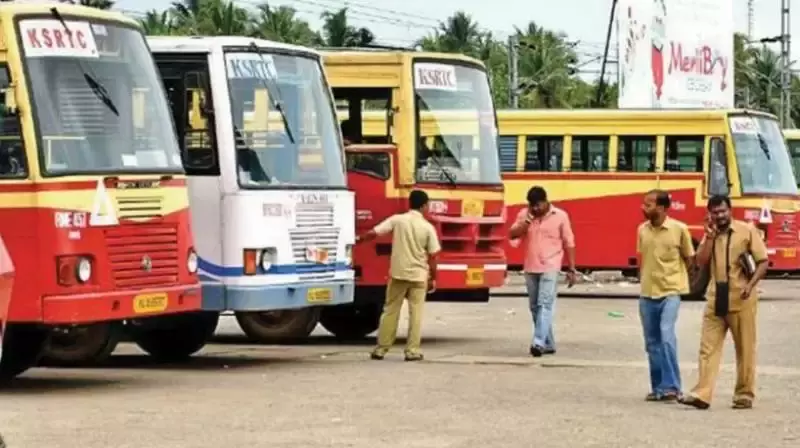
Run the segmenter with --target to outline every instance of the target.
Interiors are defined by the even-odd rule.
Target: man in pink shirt
[[[541,186],[534,186],[528,191],[527,198],[529,207],[520,212],[510,230],[510,239],[521,239],[525,249],[524,272],[534,327],[533,337],[530,349],[531,356],[539,357],[543,354],[554,354],[556,350],[553,332],[553,321],[559,274],[561,270],[565,249],[568,255],[569,269],[566,274],[569,287],[575,284],[577,277],[575,266],[575,241],[569,218],[566,212],[553,206],[548,202],[546,192]]]

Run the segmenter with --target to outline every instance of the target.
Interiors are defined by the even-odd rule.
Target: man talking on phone
[[[712,196],[707,203],[708,215],[704,237],[699,246],[696,260],[699,267],[708,269],[710,280],[706,294],[707,303],[703,315],[699,359],[699,378],[697,384],[680,403],[700,409],[707,409],[710,405],[719,369],[726,334],[730,330],[735,345],[737,372],[733,401],[733,409],[749,409],[753,407],[755,380],[757,294],[757,283],[765,276],[768,267],[766,246],[758,230],[748,223],[731,219],[731,202],[727,196]]]
[[[525,253],[524,262],[524,272],[534,328],[530,352],[532,357],[540,357],[544,354],[555,354],[556,350],[553,329],[553,323],[559,273],[563,262],[565,248],[567,253],[569,266],[567,277],[569,287],[573,286],[578,278],[575,268],[575,241],[569,218],[566,212],[553,206],[548,200],[546,191],[541,186],[534,186],[528,192],[527,197],[528,207],[520,212],[510,230],[510,239],[523,239]]]
[[[429,196],[422,190],[413,190],[409,197],[409,211],[391,216],[380,223],[364,235],[357,237],[356,243],[369,241],[386,234],[392,233],[392,249],[390,261],[390,278],[387,288],[385,302],[379,325],[377,347],[371,352],[371,360],[382,360],[395,341],[400,314],[404,300],[409,301],[409,327],[405,352],[405,361],[419,361],[424,358],[420,350],[421,340],[422,312],[427,293],[435,292],[436,266],[436,258],[441,249],[435,228],[424,216],[429,202]]]
[[[671,200],[668,192],[661,190],[652,190],[643,197],[642,211],[646,221],[638,227],[637,248],[640,258],[640,277],[641,291],[639,301],[639,309],[649,367],[651,392],[646,396],[646,401],[675,402],[681,395],[681,381],[677,350],[677,340],[675,328],[680,306],[680,295],[689,293],[689,267],[694,264],[694,250],[688,227],[683,223],[668,216]]]

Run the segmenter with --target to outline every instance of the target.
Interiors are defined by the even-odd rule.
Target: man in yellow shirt
[[[429,200],[428,195],[423,191],[415,190],[409,195],[410,210],[404,213],[391,216],[357,239],[357,243],[372,240],[379,236],[392,233],[392,252],[390,262],[390,279],[387,288],[385,303],[380,320],[377,346],[371,354],[371,359],[382,360],[395,341],[400,313],[405,298],[409,303],[409,326],[405,356],[405,361],[418,361],[424,359],[420,349],[423,306],[426,298],[426,294],[435,291],[436,265],[436,256],[441,249],[435,228],[424,216]]]
[[[708,409],[716,382],[726,334],[730,330],[734,343],[736,356],[737,376],[733,400],[733,409],[749,409],[753,406],[755,383],[756,327],[758,294],[757,289],[758,282],[765,276],[768,266],[768,255],[765,243],[755,227],[744,222],[731,219],[731,202],[727,196],[711,196],[707,205],[709,215],[705,235],[698,249],[697,265],[709,269],[710,279],[706,295],[707,304],[703,315],[699,359],[699,379],[692,392],[680,402],[698,409]]]
[[[677,340],[675,329],[680,303],[680,296],[689,293],[688,267],[693,264],[694,250],[688,228],[685,224],[666,215],[671,203],[668,192],[654,189],[645,195],[642,208],[646,221],[639,226],[637,246],[640,257],[640,273],[641,291],[639,303],[640,313],[649,365],[651,391],[646,397],[646,401],[666,401],[673,402],[679,399],[681,394],[681,382],[677,351]]]

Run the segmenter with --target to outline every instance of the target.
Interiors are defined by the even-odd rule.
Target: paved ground
[[[800,415],[796,401],[800,398],[799,338],[800,302],[786,298],[793,287],[785,282],[764,287],[785,299],[762,301],[760,311],[759,398],[753,411],[734,411],[728,408],[732,386],[732,349],[727,346],[726,363],[712,410],[706,412],[683,409],[675,405],[644,403],[647,377],[635,300],[563,298],[559,303],[557,327],[558,355],[537,360],[525,356],[529,337],[529,318],[524,299],[517,297],[497,297],[489,304],[429,304],[426,321],[424,346],[428,360],[422,363],[402,363],[400,347],[382,363],[366,359],[371,343],[338,346],[320,330],[311,343],[300,346],[252,346],[244,344],[233,321],[226,319],[219,340],[186,366],[152,366],[131,346],[122,346],[109,366],[91,370],[34,370],[18,380],[14,387],[1,392],[0,429],[10,447],[126,448],[197,447],[399,447],[604,447],[800,447]],[[684,303],[679,324],[680,354],[686,386],[695,380],[701,303]]]

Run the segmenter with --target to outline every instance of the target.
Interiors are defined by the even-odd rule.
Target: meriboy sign
[[[620,80],[618,104],[620,108],[729,108],[734,106],[733,3],[729,0],[620,0],[617,14]]]

